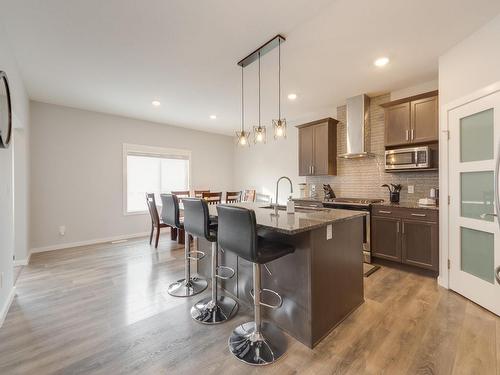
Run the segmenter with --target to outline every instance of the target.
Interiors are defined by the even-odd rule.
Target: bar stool
[[[201,260],[205,255],[203,252],[190,250],[190,237],[186,232],[185,239],[185,277],[169,285],[167,292],[171,295],[177,297],[188,297],[200,293],[206,289],[208,285],[207,281],[205,279],[195,276],[191,277],[191,269],[190,260]],[[163,204],[162,215],[163,222],[172,226],[178,229],[184,229],[184,224],[180,221],[179,208],[179,202],[177,196],[170,194],[161,194],[162,204]]]
[[[282,306],[282,297],[274,291],[267,289],[261,289],[261,265],[282,257],[293,252],[294,248],[286,244],[268,241],[257,235],[255,212],[241,207],[218,205],[217,209],[218,213],[218,243],[221,248],[233,252],[240,257],[253,263],[253,291],[252,295],[254,302],[254,321],[245,323],[235,328],[230,337],[228,343],[231,353],[239,360],[252,365],[266,365],[274,362],[283,355],[286,350],[286,339],[282,331],[274,325],[268,322],[263,322],[261,318],[261,305],[275,309]],[[267,304],[261,301],[261,292],[269,292],[277,296],[279,302],[275,305]]]
[[[238,305],[235,300],[227,296],[218,296],[218,279],[229,279],[234,276],[235,270],[229,267],[218,265],[217,228],[217,223],[210,219],[208,205],[204,199],[192,198],[183,198],[184,210],[184,229],[190,234],[199,238],[204,238],[211,243],[212,256],[211,269],[212,290],[211,296],[198,301],[191,309],[191,315],[196,321],[206,324],[215,324],[227,321],[235,315],[238,309]],[[224,276],[218,272],[226,270],[230,272],[229,276]]]

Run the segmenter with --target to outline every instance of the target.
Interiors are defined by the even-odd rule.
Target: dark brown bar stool
[[[205,192],[202,194],[202,198],[210,205],[216,205],[221,203],[222,201],[222,192]]]
[[[270,241],[258,236],[254,211],[239,207],[220,204],[217,208],[218,214],[218,243],[220,248],[234,253],[238,256],[253,263],[253,292],[252,296],[254,300],[254,321],[245,323],[235,328],[229,339],[229,348],[232,354],[239,360],[252,365],[266,365],[274,362],[284,354],[287,345],[285,336],[281,330],[269,322],[262,322],[261,315],[261,305],[275,309],[282,306],[282,297],[274,291],[267,289],[261,289],[261,265],[270,262],[293,252],[295,248],[286,244]],[[279,302],[273,306],[261,301],[262,292],[272,293],[277,297]]]
[[[241,202],[241,191],[237,191],[239,192],[226,192],[226,198],[225,203],[236,203]]]
[[[191,276],[191,260],[201,260],[205,255],[205,253],[198,251],[190,251],[190,235],[185,235],[185,277],[169,285],[168,290],[169,294],[176,297],[188,297],[199,293],[205,290],[208,285],[205,279],[195,276]],[[179,204],[177,196],[170,194],[161,194],[162,203],[163,203],[162,217],[164,222],[179,229],[184,230],[184,224],[180,221],[179,208]]]
[[[197,302],[191,309],[191,316],[198,322],[206,324],[215,324],[224,322],[232,318],[236,313],[238,309],[238,305],[236,301],[228,296],[218,295],[218,279],[229,279],[234,276],[235,270],[229,267],[218,265],[217,228],[217,223],[210,220],[209,212],[207,203],[204,199],[190,198],[183,199],[184,209],[184,225],[185,231],[194,237],[204,238],[211,243],[212,252],[211,273],[212,289],[211,297],[207,297]],[[224,271],[230,272],[226,277],[220,273]]]

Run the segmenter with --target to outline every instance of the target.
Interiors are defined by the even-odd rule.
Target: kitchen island
[[[262,288],[272,289],[283,297],[283,305],[277,309],[263,307],[262,311],[264,319],[270,320],[296,339],[312,349],[318,343],[364,301],[363,290],[363,220],[364,212],[319,208],[297,208],[295,214],[288,214],[280,209],[279,216],[273,216],[274,210],[264,203],[237,203],[233,205],[255,210],[259,235],[274,241],[290,244],[295,248],[295,252],[267,264],[262,270]],[[236,274],[232,279],[221,281],[221,286],[228,293],[237,298],[241,304],[252,305],[253,301],[250,292],[252,288],[252,264],[228,251],[219,251],[219,264],[233,268]],[[205,278],[210,278],[210,258],[206,257],[198,261],[198,273]],[[198,249],[210,254],[210,243],[202,239],[198,239]],[[268,293],[263,293],[264,302],[274,305],[276,297]],[[210,215],[217,215],[216,206],[210,206]]]

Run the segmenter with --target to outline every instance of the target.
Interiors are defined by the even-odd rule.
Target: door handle
[[[495,272],[495,276],[498,284],[500,284],[500,266],[496,268]]]
[[[488,216],[492,216],[495,217],[499,216],[495,213],[484,213],[480,215],[481,220],[482,219],[484,219]]]

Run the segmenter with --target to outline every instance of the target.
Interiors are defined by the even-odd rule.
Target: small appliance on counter
[[[392,203],[399,203],[400,199],[400,192],[402,188],[402,185],[400,184],[392,184],[391,182],[390,187],[388,184],[384,184],[380,187],[387,187],[388,191],[389,189],[390,201]]]
[[[309,185],[306,183],[299,183],[299,186],[300,198],[309,198],[310,196],[310,192]]]
[[[329,184],[323,184],[324,196],[324,198],[325,200],[332,199],[336,198],[336,196],[333,190]]]
[[[429,197],[425,198],[419,199],[418,204],[424,206],[438,206],[439,189],[433,188],[431,188],[429,193]]]

